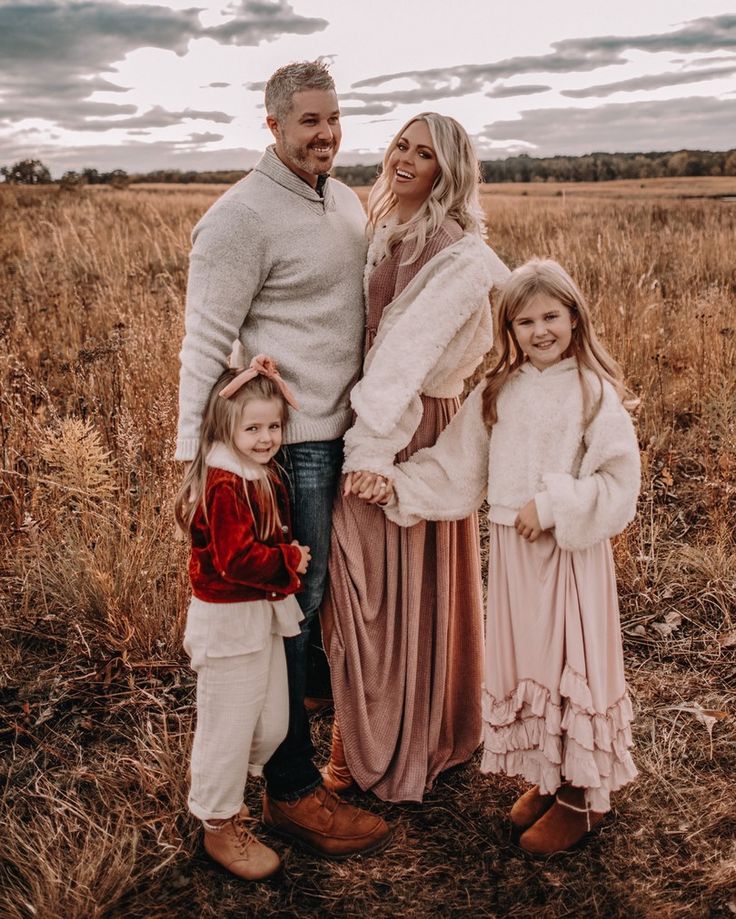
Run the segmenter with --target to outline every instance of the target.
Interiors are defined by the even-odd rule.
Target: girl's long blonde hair
[[[244,479],[244,492],[255,522],[258,539],[264,541],[282,526],[274,484],[275,476],[270,468],[252,461],[237,450],[234,439],[245,405],[254,400],[274,400],[280,403],[282,425],[286,423],[288,416],[288,407],[277,385],[265,376],[259,375],[244,385],[230,398],[221,398],[219,392],[240,373],[241,369],[228,369],[222,373],[214,385],[204,410],[198,449],[175,498],[174,511],[178,526],[184,531],[188,531],[200,505],[207,517],[205,498],[207,474],[207,457],[214,444],[221,442],[237,456],[245,467],[254,473],[254,479],[250,481],[255,490],[259,511],[255,513],[251,503],[247,484]]]
[[[565,357],[576,356],[583,397],[583,424],[588,426],[599,410],[603,395],[602,381],[597,393],[593,393],[582,371],[591,370],[600,381],[606,380],[613,386],[624,404],[629,408],[635,404],[624,383],[622,370],[598,339],[593,328],[589,308],[583,295],[568,273],[554,260],[532,259],[512,272],[502,289],[498,304],[497,323],[497,343],[498,359],[486,374],[486,384],[483,393],[483,415],[486,426],[490,429],[497,420],[497,400],[501,390],[509,378],[526,360],[513,332],[513,322],[534,297],[541,294],[554,298],[570,311],[574,323],[570,345]]]
[[[390,143],[384,155],[381,174],[372,187],[368,200],[368,233],[371,238],[378,224],[392,213],[397,205],[397,199],[391,190],[391,178],[388,168],[389,160],[403,134],[412,123],[422,121],[427,125],[439,167],[439,173],[427,199],[409,221],[395,225],[387,236],[386,248],[389,253],[401,242],[408,243],[408,256],[404,264],[410,264],[418,258],[428,239],[432,237],[446,218],[454,218],[465,232],[485,233],[484,216],[479,197],[480,167],[467,132],[454,118],[433,112],[426,112],[413,117],[403,126]]]

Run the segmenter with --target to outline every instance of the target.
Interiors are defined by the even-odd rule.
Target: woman
[[[390,523],[377,505],[396,456],[400,462],[433,442],[457,411],[464,382],[490,348],[493,333],[488,291],[507,277],[509,271],[482,240],[483,221],[478,196],[479,167],[465,130],[450,117],[425,112],[406,124],[390,144],[368,202],[370,244],[366,274],[367,329],[364,377],[350,395],[357,419],[346,436],[345,487],[334,508],[329,588],[322,612],[336,711],[331,760],[323,776],[328,787],[342,791],[353,781],[387,801],[420,801],[440,771],[470,759],[481,736],[482,602],[477,521],[474,516],[458,522],[422,522],[407,530]]]

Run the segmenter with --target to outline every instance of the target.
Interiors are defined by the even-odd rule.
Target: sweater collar
[[[327,198],[330,188],[329,180],[324,184],[324,198],[306,182],[298,176],[281,161],[275,151],[275,145],[269,145],[254,168],[254,170],[262,173],[283,187],[308,200],[321,203]]]
[[[577,361],[576,357],[572,356],[556,363],[542,371],[538,370],[528,359],[520,366],[519,371],[536,378],[548,378],[562,376],[571,371],[577,371]]]
[[[211,468],[218,468],[235,474],[248,481],[254,481],[265,477],[265,470],[237,455],[222,442],[215,442],[206,457],[206,465]]]

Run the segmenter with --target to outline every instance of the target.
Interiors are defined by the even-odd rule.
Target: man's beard
[[[333,143],[330,148],[331,157],[328,163],[326,163],[315,155],[308,146],[299,146],[283,142],[284,155],[296,166],[303,171],[313,175],[325,174],[331,169],[335,151],[335,144]]]

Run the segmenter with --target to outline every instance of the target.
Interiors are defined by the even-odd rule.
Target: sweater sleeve
[[[300,586],[300,577],[296,570],[301,560],[301,554],[298,548],[287,543],[268,545],[258,539],[252,514],[243,498],[239,496],[230,484],[220,483],[212,488],[208,498],[208,520],[211,537],[211,547],[213,562],[221,577],[230,582],[268,590],[272,588],[283,594],[293,594]]]
[[[575,477],[566,473],[548,473],[543,476],[545,488],[541,505],[553,522],[556,541],[561,548],[569,550],[585,549],[622,531],[635,515],[640,483],[640,459],[637,439],[632,420],[613,388],[605,384],[602,407],[584,435],[585,452],[579,475]]]
[[[423,412],[421,397],[428,380],[451,361],[457,361],[463,356],[449,349],[464,328],[472,328],[480,336],[476,321],[483,311],[489,312],[488,292],[492,284],[489,249],[480,241],[477,247],[462,251],[447,247],[425,265],[438,265],[417,291],[411,290],[412,299],[400,315],[387,321],[385,311],[376,342],[367,359],[365,375],[351,392],[351,402],[356,414],[354,426],[346,435],[344,472],[363,470],[389,475],[396,454],[409,444],[421,420]],[[491,347],[492,330],[489,316],[487,335],[481,354]]]
[[[222,202],[205,215],[194,230],[187,289],[184,338],[180,356],[179,416],[176,459],[186,461],[195,457],[203,411],[214,382],[226,367],[233,342],[239,336],[252,302],[268,277],[267,241],[258,218],[249,208],[236,203]]]
[[[393,468],[393,476],[396,499],[384,508],[387,517],[400,526],[411,526],[423,519],[436,520],[461,519],[468,516],[480,506],[486,495],[488,479],[489,447],[489,435],[482,417],[482,393],[485,385],[482,381],[466,400],[460,410],[441,434],[434,446],[420,450],[405,462]]]

